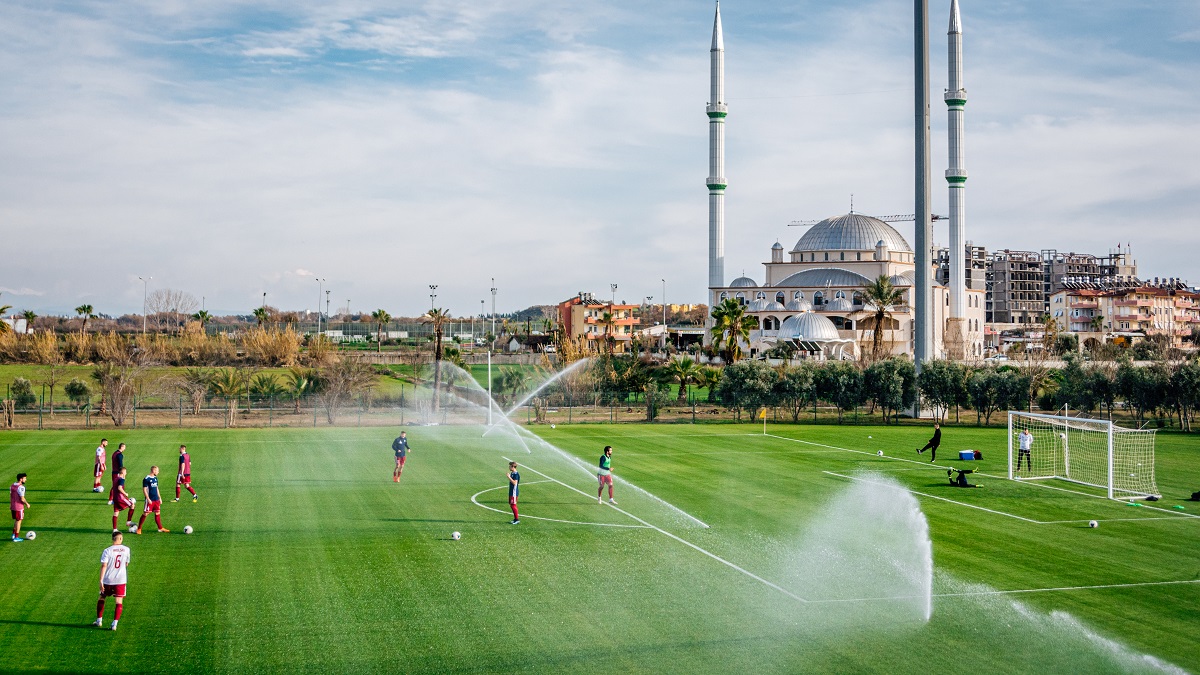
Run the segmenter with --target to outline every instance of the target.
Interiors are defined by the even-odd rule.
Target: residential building
[[[634,335],[634,329],[640,321],[635,315],[640,306],[635,304],[616,304],[597,299],[592,293],[580,292],[575,297],[558,304],[558,321],[562,325],[565,336],[574,339],[584,337],[593,351],[602,351],[607,349],[607,343],[611,342],[613,351],[619,353],[626,351]]]

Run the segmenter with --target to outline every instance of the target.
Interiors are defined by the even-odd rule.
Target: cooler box
[[[959,459],[964,461],[969,460],[973,461],[975,459],[975,455],[973,450],[960,450],[959,455]]]

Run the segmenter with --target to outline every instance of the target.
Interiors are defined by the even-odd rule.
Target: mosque
[[[715,17],[711,51],[711,98],[707,110],[710,124],[709,209],[709,302],[714,306],[729,298],[737,299],[757,324],[746,346],[752,354],[763,352],[782,342],[797,346],[812,357],[824,359],[857,359],[870,352],[875,330],[882,330],[886,352],[913,355],[916,255],[906,239],[885,220],[853,212],[816,222],[787,253],[778,241],[772,246],[761,283],[745,275],[724,283],[724,123],[728,110],[724,97],[724,48],[719,3]],[[960,251],[956,269],[952,257],[950,286],[932,285],[931,316],[934,358],[971,358],[983,356],[986,290],[966,287],[963,196],[967,174],[963,166],[962,113],[967,94],[961,85],[961,29],[957,0],[952,0],[950,26],[950,84],[945,97],[950,110],[950,169],[945,172],[950,191],[950,250]],[[889,316],[879,328],[874,325],[876,310],[864,297],[864,290],[882,275],[904,292],[904,302],[889,309]]]

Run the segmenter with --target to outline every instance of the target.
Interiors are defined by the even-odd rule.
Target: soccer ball
[[[554,429],[556,428],[556,425],[555,424],[551,424],[551,428]]]
[[[183,529],[184,534],[192,534],[194,530],[193,530],[192,526],[188,525],[186,525]]]
[[[25,539],[29,540],[33,540],[36,539],[36,532],[32,531],[28,531],[25,536]]]
[[[1088,527],[1091,528],[1097,528],[1099,523],[1095,520],[1090,520],[1088,523]]]
[[[136,533],[138,529],[138,525],[130,525],[129,528],[129,532],[132,533]]]
[[[1067,436],[1065,432],[1059,434],[1060,438],[1061,439],[1065,441],[1067,438]]]
[[[453,531],[451,534],[452,541],[453,540],[457,541],[461,539],[461,533],[457,531]]]
[[[881,450],[879,451],[877,451],[877,456],[881,456],[881,458],[884,454],[885,453]]]

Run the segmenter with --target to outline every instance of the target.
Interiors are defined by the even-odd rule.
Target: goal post
[[[1104,489],[1109,499],[1131,499],[1150,496],[1161,496],[1155,481],[1155,430],[1141,430],[1119,427],[1110,421],[1013,411],[1008,412],[1008,467],[1010,479],[1021,480],[1057,479]]]

